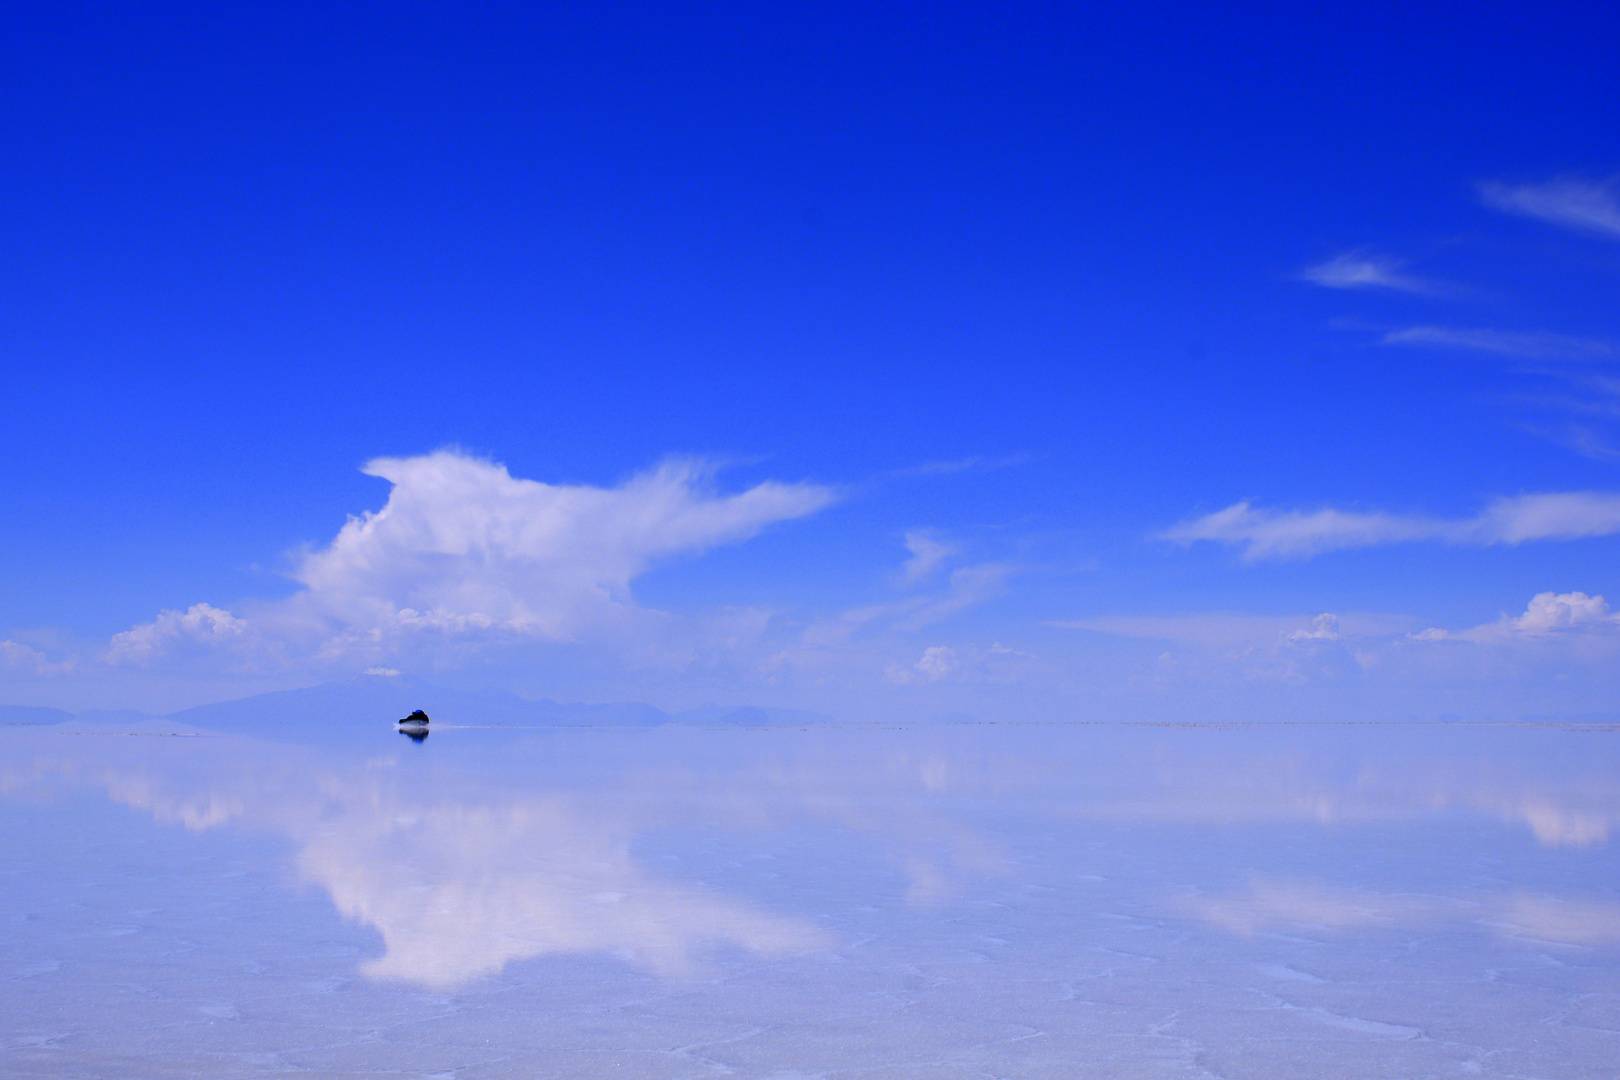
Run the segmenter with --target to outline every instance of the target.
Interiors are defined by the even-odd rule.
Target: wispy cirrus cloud
[[[971,456],[954,460],[935,460],[891,470],[880,475],[885,478],[904,479],[949,475],[972,472],[990,472],[1027,463],[1035,458],[1028,452],[999,457]]]
[[[1460,291],[1456,285],[1407,274],[1403,271],[1404,263],[1386,256],[1360,251],[1351,251],[1307,268],[1301,272],[1302,279],[1321,286],[1337,289],[1385,289],[1427,296],[1451,295]]]
[[[904,605],[905,614],[895,624],[901,630],[917,630],[939,623],[961,612],[1001,595],[1005,590],[1006,584],[1016,571],[1015,567],[1004,563],[981,563],[957,568],[948,576],[948,588],[943,595],[925,598],[919,603]]]
[[[1408,542],[1429,541],[1472,546],[1511,545],[1540,540],[1568,540],[1620,534],[1620,492],[1568,492],[1497,498],[1475,517],[1459,519],[1325,508],[1311,511],[1263,509],[1245,501],[1177,525],[1158,534],[1156,538],[1184,545],[1209,541],[1241,548],[1244,562],[1289,558],[1306,558],[1335,550]]]
[[[921,530],[913,530],[905,535],[904,542],[910,556],[903,565],[901,575],[904,583],[913,584],[926,580],[939,571],[952,556],[959,553],[959,548],[940,539],[932,533]]]
[[[1278,616],[1230,612],[1209,612],[1173,615],[1110,615],[1052,622],[1052,626],[1140,639],[1157,640],[1210,648],[1229,649],[1287,641],[1334,640],[1393,636],[1413,625],[1412,620],[1404,616],[1373,613],[1327,613]]]
[[[1620,381],[1600,366],[1620,359],[1620,343],[1603,339],[1542,332],[1519,332],[1490,329],[1421,325],[1385,332],[1381,344],[1473,351],[1527,362],[1524,372],[1546,381],[1552,388],[1537,393],[1517,395],[1516,402],[1540,412],[1565,415],[1565,419],[1532,419],[1523,423],[1524,430],[1552,440],[1584,456],[1607,460],[1620,457],[1620,447],[1613,428],[1620,415]]]
[[[1620,377],[1584,371],[1561,374],[1562,388],[1557,392],[1531,399],[1542,407],[1574,417],[1552,425],[1531,425],[1530,430],[1550,437],[1584,456],[1604,460],[1620,459],[1620,443],[1615,428],[1620,419]]]
[[[1482,183],[1479,189],[1481,197],[1487,205],[1502,211],[1531,217],[1568,228],[1620,239],[1620,184],[1616,180],[1596,181],[1579,177],[1560,177],[1545,182],[1514,185],[1493,181]]]
[[[944,579],[943,588],[889,602],[864,605],[849,609],[834,617],[814,621],[803,630],[802,639],[808,646],[819,647],[843,641],[862,631],[877,628],[910,632],[925,629],[1002,595],[1019,568],[1010,563],[984,562],[955,568]]]
[[[1462,328],[1428,325],[1420,325],[1387,332],[1381,339],[1382,344],[1424,346],[1475,351],[1523,359],[1547,361],[1601,361],[1620,357],[1620,347],[1609,341],[1553,333],[1504,331],[1480,328]]]
[[[1410,615],[1355,612],[1284,616],[1215,612],[1162,616],[1113,615],[1056,622],[1051,625],[1120,637],[1162,642],[1173,648],[1159,655],[1150,676],[1156,684],[1185,686],[1338,685],[1404,684],[1408,690],[1434,679],[1452,680],[1465,670],[1470,678],[1491,682],[1510,672],[1515,680],[1584,668],[1594,674],[1612,671],[1620,649],[1620,620],[1603,597],[1580,591],[1537,593],[1518,614],[1503,613],[1493,621],[1464,628],[1412,630],[1425,624]],[[1501,664],[1511,650],[1511,664]]]

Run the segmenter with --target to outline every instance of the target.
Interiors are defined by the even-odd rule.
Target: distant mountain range
[[[329,735],[344,729],[369,730],[423,708],[437,725],[499,726],[556,725],[648,727],[671,723],[749,726],[823,724],[831,718],[814,712],[757,706],[708,706],[673,714],[642,703],[586,704],[527,699],[503,690],[463,691],[434,686],[408,676],[363,676],[296,690],[274,692],[182,710],[162,717],[186,726],[213,731]],[[93,710],[76,714],[54,708],[0,705],[0,724],[123,723],[154,719],[150,715],[128,710]]]
[[[0,725],[35,725],[58,724],[72,720],[84,723],[113,723],[151,720],[153,715],[135,710],[88,710],[76,713],[50,707],[30,706],[0,705]]]

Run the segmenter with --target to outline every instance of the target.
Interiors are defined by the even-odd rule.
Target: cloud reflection
[[[1308,881],[1282,881],[1256,876],[1242,892],[1180,899],[1169,906],[1185,914],[1244,937],[1273,932],[1336,933],[1363,930],[1409,930],[1462,922],[1488,927],[1505,937],[1528,942],[1583,946],[1620,944],[1620,903],[1600,900],[1572,900],[1519,894],[1503,895],[1483,894],[1466,899],[1345,889]]]
[[[1078,822],[1104,836],[1115,826],[1176,825],[1207,833],[1283,825],[1335,830],[1444,819],[1503,822],[1543,847],[1580,851],[1603,847],[1620,816],[1620,784],[1600,730],[1362,727],[1249,728],[953,725],[895,730],[856,727],[749,733],[684,729],[564,731],[502,743],[473,732],[383,756],[230,738],[93,740],[40,729],[8,736],[21,741],[0,771],[0,791],[18,793],[89,781],[120,803],[196,831],[226,828],[267,832],[290,841],[298,874],[323,889],[343,916],[378,930],[384,951],[360,969],[368,977],[446,989],[523,960],[558,954],[604,954],[664,976],[689,975],[728,950],[775,958],[839,945],[819,923],[744,894],[767,878],[679,860],[655,865],[691,867],[685,876],[653,869],[649,852],[670,853],[699,833],[810,838],[812,858],[841,866],[875,862],[877,875],[827,887],[844,902],[883,897],[910,906],[934,906],[1022,869],[1048,831]],[[1468,922],[1512,938],[1589,945],[1620,943],[1620,904],[1519,894],[1442,896],[1356,890],[1280,876],[1256,876],[1245,889],[1150,901],[1242,938],[1277,931],[1344,934]],[[779,897],[806,897],[802,882]],[[789,877],[810,867],[778,863]]]
[[[508,962],[555,953],[604,951],[666,976],[694,971],[697,950],[706,946],[734,946],[765,957],[803,951],[828,944],[828,937],[805,920],[766,913],[745,902],[654,877],[632,860],[628,833],[578,813],[559,802],[487,806],[447,803],[420,809],[385,798],[354,810],[310,839],[297,860],[303,875],[325,887],[344,916],[375,926],[384,938],[386,954],[361,966],[362,974],[442,987],[501,970]]]
[[[385,953],[361,965],[363,975],[445,989],[500,970],[510,962],[559,953],[603,952],[663,976],[689,975],[701,970],[706,953],[730,948],[768,957],[825,948],[833,939],[808,919],[771,913],[748,901],[652,873],[633,857],[630,844],[647,822],[596,800],[510,796],[484,787],[476,776],[434,785],[431,802],[415,796],[387,759],[357,762],[344,767],[314,767],[305,750],[224,738],[212,745],[186,748],[210,753],[206,761],[193,754],[179,769],[168,755],[151,755],[149,770],[132,769],[127,759],[108,765],[85,761],[113,800],[195,831],[232,827],[281,835],[295,843],[298,874],[326,891],[342,916],[378,930]],[[74,767],[61,763],[25,775],[9,769],[0,790],[19,790]]]

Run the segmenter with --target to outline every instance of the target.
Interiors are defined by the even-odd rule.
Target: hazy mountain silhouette
[[[701,725],[784,726],[826,723],[831,719],[823,714],[802,710],[756,706],[724,706],[712,704],[674,714],[672,719],[677,722]]]
[[[650,726],[669,722],[669,714],[645,704],[564,704],[547,700],[532,701],[503,690],[464,691],[434,686],[408,676],[361,676],[352,679],[195,707],[171,714],[170,719],[210,731],[251,732],[259,736],[337,734],[347,729],[369,732],[421,708],[433,717],[436,727],[553,725],[557,724]]]
[[[0,724],[13,725],[55,724],[74,719],[74,714],[63,710],[45,707],[28,706],[0,705]]]
[[[527,699],[505,690],[465,691],[436,686],[410,676],[367,675],[300,689],[274,692],[199,706],[166,715],[161,719],[200,730],[246,734],[272,739],[328,738],[349,733],[372,735],[419,708],[429,713],[437,730],[470,726],[513,727],[572,725],[649,727],[670,723],[702,725],[770,726],[826,723],[830,718],[818,713],[770,707],[709,705],[672,714],[643,703],[580,704]],[[94,710],[74,714],[63,710],[28,706],[0,706],[0,724],[133,723],[154,718],[131,710]]]

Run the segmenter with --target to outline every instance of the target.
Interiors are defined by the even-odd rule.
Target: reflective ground
[[[350,723],[325,741],[201,732],[157,720],[133,727],[0,727],[0,1074],[18,1077],[250,1076],[931,1078],[1060,1077],[1613,1077],[1620,1053],[1620,732],[1610,727],[1000,725],[496,729],[440,724],[418,745],[383,723]]]

